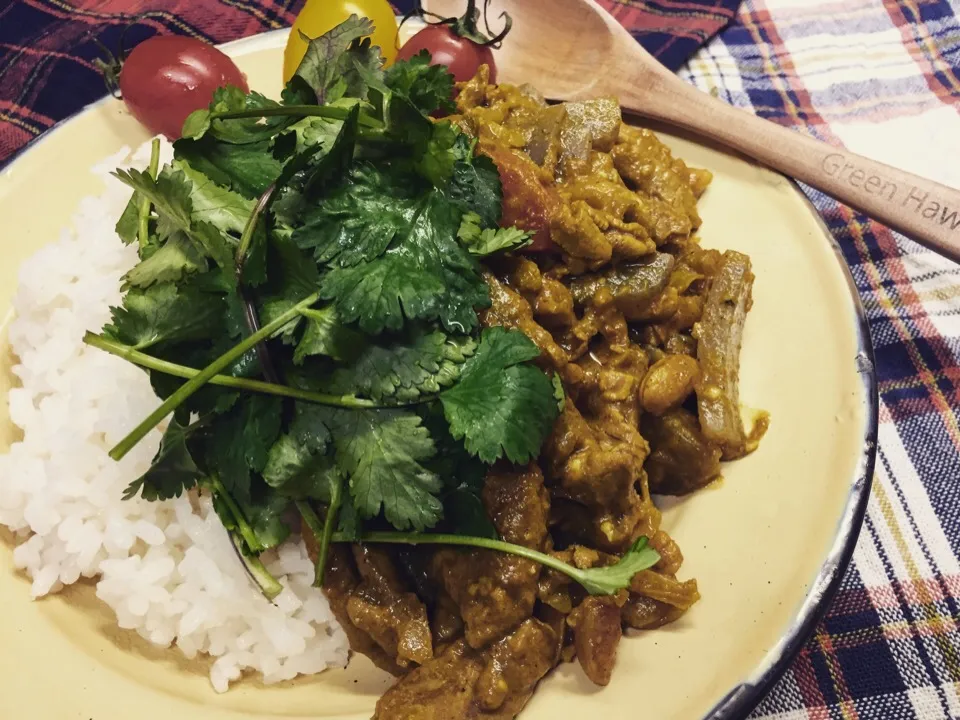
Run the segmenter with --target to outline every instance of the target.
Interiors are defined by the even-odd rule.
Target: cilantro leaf
[[[443,498],[444,518],[451,527],[456,529],[457,534],[496,539],[500,537],[495,527],[489,518],[478,488],[465,483],[444,494]]]
[[[461,366],[475,350],[476,342],[468,336],[451,336],[439,331],[429,332],[417,331],[409,340],[388,345],[371,344],[364,348],[352,364],[335,371],[329,384],[330,391],[341,394],[354,394],[369,397],[378,401],[388,397],[404,401],[417,399],[424,393],[435,393],[452,384],[459,378]]]
[[[562,413],[566,404],[566,394],[561,380],[559,374],[555,373],[551,377],[551,383],[553,387],[553,393],[557,404],[558,412]]]
[[[227,187],[249,199],[257,199],[276,179],[282,170],[283,164],[272,156],[270,140],[238,145],[221,142],[208,135],[196,140],[182,138],[174,144],[175,159],[188,162],[191,167],[209,178],[219,186]]]
[[[442,505],[435,495],[442,487],[439,478],[420,464],[434,453],[434,444],[418,416],[399,410],[373,410],[345,411],[340,410],[330,413],[338,463],[349,477],[349,485],[356,509],[362,517],[370,518],[379,514],[382,509],[387,520],[396,528],[422,530],[436,525],[442,514]]]
[[[190,228],[191,222],[190,187],[179,177],[174,177],[172,173],[163,173],[155,180],[148,172],[132,169],[126,170],[117,170],[112,174],[119,180],[150,200],[158,215],[177,229],[185,231]]]
[[[410,233],[410,227],[419,214],[422,194],[416,184],[409,183],[409,179],[378,171],[371,164],[362,164],[350,173],[348,182],[333,190],[305,219],[304,225],[294,231],[293,240],[301,249],[312,249],[318,262],[335,264],[344,267],[375,259],[385,252],[396,236]]]
[[[340,472],[336,466],[332,455],[310,453],[290,435],[282,435],[271,449],[268,461],[263,473],[264,481],[284,496],[300,499],[307,498],[315,499],[325,503],[330,501],[333,484],[341,479]]]
[[[355,104],[340,126],[336,135],[323,142],[308,145],[287,163],[276,182],[276,188],[267,207],[282,221],[289,224],[297,224],[304,206],[341,181],[353,160],[356,143],[360,108]]]
[[[458,232],[458,237],[471,254],[481,257],[487,256],[497,252],[517,249],[529,245],[532,241],[533,233],[521,230],[515,227],[492,229],[494,228],[480,229],[480,217],[475,213],[468,213],[464,217]]]
[[[217,114],[229,113],[251,109],[279,108],[279,104],[256,92],[245,93],[240,87],[227,85],[216,89],[209,106],[192,112],[185,120],[181,133],[182,138],[198,140],[208,135],[228,144],[248,144],[268,139],[292,123],[292,119],[286,117],[218,118]]]
[[[161,245],[150,247],[150,255],[144,253],[145,257],[122,278],[126,284],[133,287],[144,288],[159,282],[176,282],[188,274],[206,271],[207,265],[204,254],[183,233],[176,233]]]
[[[454,78],[444,65],[430,65],[431,55],[427,50],[423,50],[406,61],[398,60],[385,72],[384,82],[392,91],[403,95],[413,103],[423,114],[430,114],[437,110],[445,112],[452,112],[455,106],[451,99],[454,91]]]
[[[576,573],[569,573],[575,579],[592,595],[603,595],[614,594],[621,589],[629,587],[633,578],[637,573],[652,567],[661,559],[659,553],[649,545],[647,537],[641,536],[633,544],[623,556],[613,565],[581,569],[576,569]]]
[[[419,157],[415,166],[418,172],[436,186],[441,187],[450,179],[457,161],[453,152],[454,146],[461,131],[448,121],[442,121],[430,124],[430,130],[429,135],[414,147]]]
[[[240,234],[253,210],[253,202],[226,188],[218,185],[202,173],[191,167],[187,160],[174,161],[173,167],[183,173],[190,187],[191,219],[198,222],[207,222],[221,230]],[[164,173],[171,172],[166,167]]]
[[[341,322],[333,305],[320,308],[304,310],[300,313],[306,324],[306,328],[294,352],[293,361],[300,366],[309,355],[326,355],[338,361],[351,360],[366,342],[362,334]]]
[[[316,290],[320,279],[316,264],[307,257],[288,239],[274,234],[267,250],[268,282],[262,287],[260,313],[261,322],[266,324],[285,312]],[[276,333],[289,345],[295,342],[294,334],[302,321],[302,315]]]
[[[104,327],[104,334],[139,350],[145,349],[159,343],[172,343],[203,339],[215,334],[223,321],[224,307],[222,299],[204,292],[191,284],[177,286],[169,282],[155,283],[146,289],[131,288],[125,296],[121,307],[112,308],[112,323]]]
[[[439,403],[434,403],[426,407],[423,417],[423,421],[434,440],[437,454],[426,463],[427,467],[443,479],[444,489],[441,499],[444,509],[444,516],[440,532],[454,532],[458,534],[497,539],[499,536],[486,511],[481,495],[488,469],[487,465],[466,451],[462,443],[453,438]]]
[[[230,246],[220,231],[209,223],[192,220],[191,186],[182,171],[163,171],[155,181],[148,173],[132,169],[116,171],[113,175],[151,201],[159,217],[158,231],[163,239],[176,232],[182,233],[197,245],[197,249],[213,259],[225,272],[233,272],[233,254]]]
[[[378,49],[371,48],[369,40],[361,40],[373,34],[374,26],[370,19],[352,16],[318,38],[311,38],[300,31],[300,36],[308,45],[304,56],[294,75],[305,81],[314,92],[319,105],[333,102],[348,94],[354,97],[365,97],[364,84],[357,70],[358,65],[373,72],[379,71],[382,60]]]
[[[136,242],[139,228],[139,215],[140,195],[134,191],[115,227],[115,231],[124,244],[128,245]]]
[[[558,414],[557,405],[551,380],[542,371],[526,362],[539,356],[540,352],[536,345],[520,331],[495,327],[484,330],[479,347],[473,357],[463,366],[459,383],[441,394],[440,398],[454,438],[463,440],[467,450],[487,463],[492,463],[503,456],[518,464],[525,463],[537,455]]]
[[[330,442],[330,435],[325,423],[328,419],[326,409],[297,402],[294,416],[286,433],[280,436],[270,449],[266,465],[263,470],[263,480],[285,496],[300,498],[311,498],[329,503],[334,483],[341,481],[340,471],[334,464],[334,457],[326,452]]]
[[[124,493],[123,499],[128,500],[140,494],[144,499],[150,501],[171,499],[180,496],[184,491],[192,488],[203,474],[196,465],[187,446],[187,439],[201,427],[200,422],[185,428],[174,419],[171,419],[161,441],[160,446],[149,469],[136,480],[129,484]]]
[[[291,531],[284,519],[285,514],[290,505],[289,499],[261,485],[259,492],[255,493],[251,499],[245,499],[237,498],[236,500],[258,543],[258,551],[274,548],[278,546],[288,538]]]
[[[206,461],[210,467],[216,468],[222,483],[238,501],[248,501],[251,493],[251,471],[258,473],[264,469],[268,461],[270,451],[280,433],[282,403],[278,397],[249,394],[240,396],[239,401],[226,413],[217,417],[211,428]]]
[[[332,199],[327,199],[295,238],[301,248],[313,248],[320,259],[333,265],[321,281],[322,296],[333,300],[344,322],[358,322],[362,330],[376,335],[385,329],[397,330],[406,319],[440,320],[447,329],[463,332],[477,326],[475,308],[489,305],[489,291],[479,272],[478,262],[454,239],[463,213],[438,189],[417,193],[418,180],[404,173],[385,173],[366,164],[352,171],[350,179]]]
[[[458,205],[463,213],[473,212],[479,216],[481,227],[496,228],[499,224],[502,212],[502,187],[498,169],[491,159],[483,155],[473,156],[472,141],[464,134],[460,134],[457,139],[455,150],[460,157],[454,166],[450,181],[445,191],[452,201]]]

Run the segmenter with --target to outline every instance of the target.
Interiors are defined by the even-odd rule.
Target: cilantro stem
[[[260,327],[255,302],[248,291],[244,289],[242,276],[249,250],[259,220],[264,211],[268,207],[277,188],[277,184],[273,182],[259,198],[243,229],[235,256],[235,275],[237,283],[237,292],[244,308],[244,316],[250,333],[256,333]],[[273,365],[265,340],[256,344],[256,352],[261,369],[266,380],[272,382],[277,382],[279,378]]]
[[[210,115],[211,120],[221,119],[225,120],[230,119],[272,117],[278,116],[299,117],[318,117],[343,120],[347,118],[351,109],[347,108],[333,107],[314,105],[290,105],[281,107],[261,108],[251,108],[237,111],[221,112],[215,112]],[[361,114],[358,120],[360,125],[375,128],[382,128],[382,122],[370,116]]]
[[[234,518],[237,528],[247,547],[253,553],[257,553],[263,550],[264,548],[246,519],[241,509],[225,487],[217,475],[212,475],[210,478],[213,491],[217,496],[229,509]]]
[[[318,301],[320,293],[313,293],[280,315],[275,319],[228,350],[186,382],[172,394],[144,420],[108,453],[113,460],[120,460],[169,414],[175,410],[184,402],[214,377],[262,340],[271,336],[299,315],[300,311],[309,307]]]
[[[261,215],[270,202],[276,188],[275,182],[260,196],[242,231],[235,256],[236,276],[239,284],[249,249]]]
[[[243,539],[233,532],[228,533],[240,560],[249,576],[268,600],[272,601],[283,591],[283,587],[275,577],[264,566],[258,555],[244,552]]]
[[[145,248],[149,240],[149,219],[151,206],[151,202],[147,197],[143,197],[140,203],[138,217],[138,244],[141,251]],[[149,173],[152,179],[156,181],[158,173],[159,167],[160,143],[159,138],[154,138],[151,145],[151,156],[149,166]]]
[[[319,541],[323,533],[323,526],[318,516],[310,504],[305,500],[296,500],[295,505],[300,513],[304,521],[319,543]]]
[[[519,545],[489,538],[438,533],[433,534],[394,532],[365,532],[357,540],[340,533],[333,533],[333,542],[388,543],[415,545],[424,544],[436,544],[477,547],[519,556],[539,563],[569,577],[580,584],[591,594],[613,594],[622,589],[628,587],[633,575],[656,564],[660,559],[660,555],[647,545],[647,537],[641,537],[616,565],[583,569],[577,568],[553,556]]]
[[[347,395],[335,395],[303,390],[299,388],[251,379],[217,374],[209,379],[210,384],[241,390],[279,396],[324,405],[349,409],[374,409],[383,407],[370,400]],[[189,380],[199,374],[200,370],[166,361],[143,353],[134,348],[87,331],[83,339],[85,344],[124,359],[136,365],[155,371]]]
[[[334,530],[334,525],[341,501],[342,491],[341,483],[334,483],[331,500],[322,525],[318,516],[310,504],[304,500],[294,501],[305,523],[315,537],[318,547],[317,559],[315,565],[315,572],[314,587],[322,587],[329,549]]]

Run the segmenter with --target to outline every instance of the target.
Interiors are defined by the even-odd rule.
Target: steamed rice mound
[[[121,276],[137,263],[136,247],[123,245],[113,229],[131,192],[107,173],[120,165],[147,166],[149,143],[132,155],[127,148],[92,170],[108,187],[102,195],[82,200],[69,229],[22,264],[13,304],[15,317],[9,327],[9,343],[19,362],[12,368],[21,386],[9,392],[10,417],[24,435],[0,460],[0,522],[18,535],[13,562],[31,578],[34,599],[52,593],[83,578],[96,578],[97,596],[114,610],[119,625],[160,646],[175,645],[188,659],[204,653],[216,657],[209,674],[215,690],[222,692],[246,670],[257,671],[268,684],[346,664],[349,646],[322,593],[311,586],[315,571],[301,540],[295,536],[277,551],[264,554],[264,563],[285,589],[272,605],[251,585],[209,500],[191,495],[164,502],[121,499],[125,487],[148,468],[160,442],[162,428],[155,430],[118,464],[108,457],[108,450],[159,404],[146,374],[129,363],[82,344],[85,330],[98,331],[110,318],[110,306],[121,304]],[[170,159],[170,146],[164,142],[162,162]]]

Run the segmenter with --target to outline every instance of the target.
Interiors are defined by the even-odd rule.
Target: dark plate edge
[[[781,640],[779,646],[770,650],[779,652],[773,659],[765,658],[756,677],[735,687],[709,711],[703,720],[745,720],[784,674],[825,615],[839,588],[851,560],[865,516],[873,480],[878,440],[878,415],[879,399],[873,345],[866,316],[854,279],[837,242],[818,211],[796,182],[789,180],[816,218],[824,235],[829,241],[846,280],[855,314],[858,339],[858,353],[854,359],[865,395],[867,417],[863,440],[863,451],[852,481],[849,496],[839,523],[835,541],[792,624]]]

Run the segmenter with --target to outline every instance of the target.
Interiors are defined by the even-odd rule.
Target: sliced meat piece
[[[480,648],[517,626],[532,615],[537,594],[537,585],[541,569],[539,563],[512,555],[484,550],[469,551],[441,550],[434,557],[435,574],[441,579],[446,590],[458,605],[465,625],[465,638],[471,647]],[[546,537],[550,497],[543,485],[543,478],[537,466],[519,469],[498,466],[488,474],[482,493],[484,504],[495,527],[505,541],[540,550]]]
[[[684,609],[643,596],[632,593],[621,611],[622,622],[631,628],[643,630],[659,628],[676,620],[684,614]]]
[[[574,630],[574,644],[578,660],[587,677],[597,685],[606,686],[610,681],[616,660],[616,651],[622,636],[621,617],[621,610],[614,596],[589,596],[569,615],[567,622]]]
[[[542,354],[538,361],[545,368],[559,371],[567,365],[568,360],[566,352],[557,343],[549,332],[535,321],[530,303],[517,292],[503,283],[491,274],[487,273],[485,278],[490,288],[491,307],[482,313],[481,320],[485,327],[502,326],[520,330],[538,346]]]
[[[407,667],[412,663],[421,664],[433,656],[432,635],[424,603],[413,593],[407,591],[389,555],[381,549],[362,545],[353,545],[353,553],[362,581],[353,592],[347,602],[346,609],[352,623],[373,638],[382,649],[395,658],[399,667]]]
[[[709,483],[720,475],[721,450],[718,446],[708,442],[701,431],[697,417],[683,408],[676,408],[660,416],[645,414],[641,420],[641,432],[654,448],[644,466],[648,475],[651,492],[656,494],[683,495],[694,491]]]
[[[537,320],[550,328],[561,329],[573,326],[577,321],[574,309],[573,299],[567,287],[557,280],[548,276],[542,278],[542,285],[539,293],[534,300],[534,311]]]
[[[612,407],[607,407],[600,416],[588,422],[569,399],[542,452],[548,477],[552,483],[560,487],[554,491],[574,502],[559,507],[555,520],[576,541],[610,552],[622,552],[635,538],[652,506],[644,503],[636,489],[648,446],[635,427]]]
[[[634,485],[638,478],[648,449],[638,433],[624,442],[616,431],[613,435],[603,431],[609,428],[596,428],[587,422],[569,399],[542,452],[548,463],[550,477],[556,479],[570,498],[588,507],[615,510],[625,508],[637,494]]]
[[[612,151],[615,164],[623,179],[630,185],[660,199],[664,205],[659,209],[670,218],[663,217],[670,224],[678,224],[676,229],[687,228],[677,233],[685,235],[700,226],[701,220],[697,210],[697,197],[690,183],[689,170],[676,164],[669,148],[659,140],[653,132],[647,129],[630,128],[621,134],[620,142]]]
[[[323,590],[330,604],[332,611],[347,635],[351,650],[365,655],[371,659],[376,666],[394,675],[401,675],[406,671],[395,662],[395,657],[387,653],[368,633],[354,625],[347,610],[347,605],[353,592],[361,582],[353,562],[348,545],[331,545],[328,557]],[[304,532],[303,536],[311,559],[316,561],[317,547],[312,532]]]
[[[455,642],[441,654],[408,674],[387,691],[377,703],[374,720],[510,720],[517,716],[532,694],[538,682],[556,663],[558,643],[552,627],[530,618],[514,631],[484,651],[473,650],[463,641]]]
[[[598,226],[592,215],[590,206],[582,200],[576,200],[568,204],[560,204],[557,211],[550,216],[550,237],[564,252],[574,258],[582,260],[592,268],[598,268],[609,262],[613,255],[613,246]]]
[[[377,703],[373,720],[464,720],[477,716],[475,697],[475,685],[484,667],[484,659],[461,640],[452,644],[441,654],[410,672],[382,695]]]
[[[534,549],[542,549],[547,533],[547,520],[549,512],[549,495],[544,486],[543,476],[538,466],[534,464],[521,468],[505,464],[497,464],[487,475],[482,492],[482,499],[494,526],[505,541]]]
[[[558,647],[556,634],[550,626],[536,619],[527,620],[514,631],[494,644],[484,653],[487,662],[476,684],[477,703],[480,709],[493,718],[514,718],[526,703],[540,679],[556,664]]]

